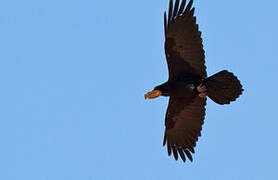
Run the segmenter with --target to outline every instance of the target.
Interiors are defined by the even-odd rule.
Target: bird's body
[[[194,8],[191,8],[194,0],[190,0],[186,7],[186,0],[182,0],[181,4],[176,0],[173,8],[173,0],[170,0],[168,16],[164,13],[165,47],[165,53],[167,61],[169,76],[168,81],[154,88],[155,89],[145,95],[145,99],[152,99],[161,96],[170,96],[165,119],[165,132],[163,144],[167,146],[169,156],[173,153],[175,159],[177,160],[179,156],[185,163],[186,157],[192,161],[193,159],[191,154],[195,152],[194,148],[198,139],[201,134],[202,126],[204,122],[205,113],[206,97],[210,97],[213,101],[219,104],[227,104],[239,97],[243,90],[239,80],[231,73],[226,70],[221,71],[207,78],[204,52],[202,43],[201,34],[196,23],[196,18],[194,15]]]
[[[198,94],[197,89],[198,85],[200,85],[202,81],[202,77],[194,76],[187,76],[183,77],[179,78],[181,79],[176,79],[170,80],[163,84],[156,87],[155,86],[155,90],[159,90],[162,92],[162,96],[170,96],[180,98],[185,98],[189,96],[199,95]]]

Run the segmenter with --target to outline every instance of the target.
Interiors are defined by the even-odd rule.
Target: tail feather
[[[241,95],[243,91],[242,86],[236,76],[232,73],[227,71],[228,70],[223,70],[209,77],[205,80],[205,84],[207,88],[207,93],[209,98],[213,100],[215,102],[222,105],[223,104],[228,104],[233,101],[234,101]]]

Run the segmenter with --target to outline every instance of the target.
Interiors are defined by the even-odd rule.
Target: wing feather
[[[164,13],[164,26],[165,36],[166,38],[167,30],[167,25],[168,27],[167,22],[167,16],[165,11]]]
[[[192,99],[186,98],[180,98],[170,97],[167,111],[165,119],[165,123],[166,127],[164,138],[164,145],[167,144],[168,155],[170,156],[172,151],[174,156],[175,160],[177,160],[179,155],[184,162],[184,153],[191,162],[193,159],[191,153],[195,153],[194,148],[198,139],[201,134],[202,126],[204,121],[206,100],[197,96]],[[183,153],[181,153],[180,149],[183,149]]]
[[[198,29],[198,24],[196,24],[196,18],[194,15],[195,8],[192,8],[193,0],[190,0],[188,4],[185,9],[186,0],[182,0],[180,7],[180,0],[175,0],[174,10],[173,7],[173,0],[170,0],[169,4],[168,17],[168,22],[166,13],[164,13],[164,17],[165,41],[165,50],[167,61],[169,73],[169,79],[174,79],[183,76],[199,76],[204,78],[207,77],[204,52],[202,42],[201,33]]]
[[[176,0],[174,8],[173,17],[177,17],[176,16],[178,12],[179,4],[179,0]]]
[[[185,156],[183,150],[184,149],[179,148],[178,147],[178,151],[180,156],[184,163],[186,160]]]
[[[193,4],[193,0],[190,0],[185,10],[185,14],[187,11],[188,13],[191,8]]]
[[[173,153],[175,160],[178,160],[178,155],[176,147],[172,147]]]
[[[179,16],[182,15],[182,14],[184,11],[185,6],[186,2],[186,0],[183,0],[180,7],[178,14]]]
[[[173,0],[170,0],[169,3],[168,17],[168,25],[171,25],[169,23],[171,22],[172,18],[172,12],[173,4]]]
[[[184,151],[186,155],[192,163],[193,160],[192,156],[189,151],[185,149]]]

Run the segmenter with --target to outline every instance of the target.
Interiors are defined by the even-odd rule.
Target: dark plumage
[[[186,157],[191,161],[193,160],[192,155],[195,146],[199,136],[201,136],[202,124],[204,123],[206,99],[206,96],[210,97],[213,101],[219,104],[227,104],[239,97],[243,90],[239,80],[231,73],[225,70],[207,78],[205,62],[205,57],[202,42],[201,33],[198,28],[194,14],[194,8],[192,8],[193,0],[190,0],[186,7],[186,0],[182,0],[181,4],[176,0],[173,7],[173,0],[170,0],[168,15],[164,14],[165,46],[165,52],[168,66],[169,78],[167,82],[154,88],[155,89],[145,95],[145,99],[150,99],[155,98],[161,95],[170,97],[165,119],[165,124],[166,128],[163,142],[163,146],[167,144],[167,148],[169,156],[173,153],[173,157],[177,160],[179,156],[185,163]]]

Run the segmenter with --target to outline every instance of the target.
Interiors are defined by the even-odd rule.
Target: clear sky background
[[[277,179],[278,146],[277,141],[278,120],[277,115],[277,80],[278,2],[274,0],[261,1],[257,0],[249,1],[235,0],[231,1],[217,0],[195,0],[196,14],[204,42],[208,74],[211,75],[223,69],[227,69],[233,72],[240,78],[245,90],[243,95],[235,102],[230,105],[220,106],[208,100],[205,123],[203,127],[202,136],[198,141],[193,163],[183,163],[167,156],[166,149],[162,147],[164,128],[164,119],[168,98],[161,98],[150,101],[145,101],[142,95],[167,79],[168,73],[164,54],[163,13],[168,7],[168,0],[142,0],[138,1],[120,0],[93,1],[88,0],[3,0],[0,3],[0,172],[0,180],[135,180],[152,179],[167,180],[172,179],[209,180],[248,180]]]

